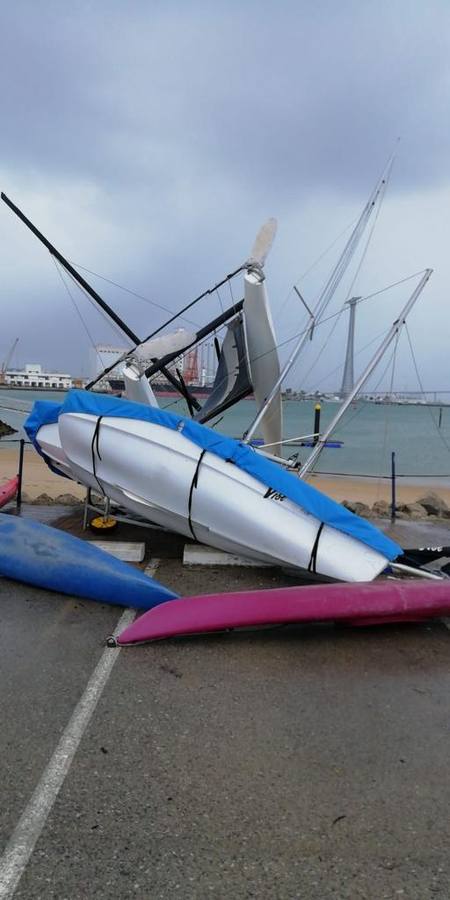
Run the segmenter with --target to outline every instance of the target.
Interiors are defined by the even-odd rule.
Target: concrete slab
[[[183,558],[183,565],[188,566],[230,566],[268,568],[268,564],[257,561],[202,545],[197,545],[187,544],[184,549]]]
[[[99,541],[95,540],[90,543],[103,550],[109,553],[113,556],[123,561],[130,562],[142,562],[145,556],[145,552],[146,546],[144,542],[139,542]]]

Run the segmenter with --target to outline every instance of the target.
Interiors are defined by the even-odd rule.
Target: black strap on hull
[[[96,423],[93,435],[91,444],[92,466],[93,470],[93,474],[96,480],[100,490],[103,496],[106,496],[102,485],[97,475],[96,468],[96,456],[99,460],[103,460],[102,459],[99,449],[99,442],[100,424],[103,416],[99,416]]]
[[[188,504],[188,522],[191,533],[194,540],[197,540],[196,534],[195,534],[192,522],[191,513],[192,515],[192,507],[193,493],[195,488],[197,488],[198,482],[199,470],[204,456],[207,450],[203,449],[199,457],[193,478],[191,484],[189,493]]]
[[[314,543],[312,549],[308,569],[309,572],[316,573],[317,554],[318,550],[319,542],[322,531],[324,527],[323,521],[320,525],[316,535]]]

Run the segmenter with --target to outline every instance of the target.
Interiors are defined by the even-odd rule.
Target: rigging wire
[[[370,300],[375,297],[416,277],[422,273],[415,273],[389,285],[384,288],[363,297],[358,300],[358,305]],[[275,345],[277,350],[283,347],[302,336],[307,329],[306,329]],[[342,309],[337,312],[329,316],[324,318],[318,323],[318,327],[323,325],[341,315]],[[250,360],[251,363],[268,355],[273,351],[266,351],[257,355]],[[357,355],[367,349],[377,340],[380,334],[369,342]],[[244,357],[238,359],[239,364]],[[382,335],[386,334],[386,330],[383,330]],[[206,338],[200,343],[203,343],[208,339]],[[225,379],[225,377],[220,384],[217,387],[221,385]],[[338,368],[342,368],[340,365]],[[383,373],[383,378],[385,373]]]
[[[325,339],[323,344],[309,368],[303,376],[303,382],[305,383],[306,379],[309,377],[325,351],[339,323],[341,317],[344,311],[344,305],[338,311],[328,334]],[[342,369],[342,366],[338,367]]]
[[[100,361],[101,365],[103,365],[103,361],[92,336],[85,321],[71,292],[68,285],[65,280],[60,267],[56,259],[52,256],[53,261],[57,272],[79,318],[91,344]]]
[[[98,306],[98,305],[84,288],[76,280],[69,271],[67,274],[77,289],[86,297],[93,309],[101,315],[104,320],[115,332],[121,341],[126,340],[130,341],[131,339],[126,335],[123,332],[102,308]],[[131,350],[127,352],[132,352]]]
[[[359,276],[367,254],[381,210],[386,193],[393,165],[394,156],[387,170],[385,178],[382,180],[380,189],[378,195],[376,213],[367,237],[360,259],[341,308],[340,312],[334,322],[324,343],[304,376],[304,380],[309,377],[325,351],[340,321],[340,315],[344,312],[346,304],[353,293],[354,286]],[[350,262],[352,256],[356,249],[356,245],[347,261]]]
[[[172,315],[174,311],[168,307],[149,298],[135,291],[124,286],[117,282],[78,263],[69,260],[72,265],[104,281],[109,284],[114,286],[127,293],[159,309]],[[180,316],[180,318],[197,328],[201,327],[197,323],[184,316]]]
[[[224,312],[224,308],[220,292],[219,288],[216,288],[216,293],[218,298],[221,311],[222,314]],[[234,299],[233,302],[234,304]]]
[[[415,273],[370,294],[358,300],[358,304],[365,302],[387,291],[412,279],[422,273]],[[301,332],[282,342],[279,342],[276,346],[277,349],[288,344],[292,341],[297,339],[302,336],[305,332]],[[342,310],[341,310],[321,320],[319,326],[325,324],[341,314]],[[266,351],[263,353],[259,354],[251,359],[250,362],[260,359],[273,351]],[[363,352],[373,343],[377,340],[379,335],[370,341],[359,353]],[[207,336],[196,346],[199,347],[206,343],[210,336]],[[215,386],[218,387],[225,381],[225,377],[221,382]],[[241,363],[244,357],[238,358],[238,363]],[[383,330],[382,334],[386,333]],[[134,351],[130,351],[130,354]]]
[[[226,276],[218,283],[212,287],[207,289],[187,304],[184,307],[158,327],[145,338],[132,348],[124,353],[115,363],[103,369],[102,373],[87,385],[87,389],[93,388],[96,383],[107,375],[119,362],[123,362],[133,353],[137,346],[141,346],[146,343],[174,321],[181,317],[186,311],[194,306],[207,296],[212,296],[219,287],[226,283],[230,284],[230,282],[245,268],[244,264]],[[232,289],[230,285],[230,292],[232,296]]]
[[[422,270],[388,285],[384,288],[360,298],[357,302],[358,306],[379,295],[386,292],[391,289],[409,281],[414,278],[424,274],[425,270]],[[286,346],[293,341],[303,336],[308,331],[308,327],[307,327],[283,341],[278,342],[276,345],[276,349],[278,350]],[[342,314],[340,310],[320,320],[314,328],[318,328]],[[252,361],[253,361],[263,358],[269,351],[265,351],[265,352],[253,358]]]
[[[359,417],[362,412],[364,408],[362,404],[355,407],[354,410],[353,415],[351,415],[345,420],[345,424],[347,428],[352,424],[355,419]],[[383,380],[391,364],[393,354],[391,353],[386,366],[383,370],[375,386],[374,390],[375,392]],[[383,335],[387,333],[387,329],[383,334]],[[366,348],[371,345],[366,345]],[[374,341],[370,342],[374,344]],[[374,339],[377,340],[378,338]]]
[[[350,285],[346,299],[348,300],[353,292],[354,286],[358,278],[366,257],[371,240],[378,221],[387,190],[394,162],[395,157],[393,157],[380,191],[379,200],[377,208],[362,254],[353,279]]]
[[[384,329],[383,331],[374,336],[371,340],[355,353],[355,359],[359,356],[372,346],[376,342],[387,334],[388,329]],[[344,365],[345,364],[341,363],[339,365],[329,372],[324,376],[317,382],[317,387],[321,384],[329,378],[330,378],[338,372],[342,372]]]
[[[384,426],[383,441],[379,456],[379,469],[381,470],[383,466],[383,462],[386,456],[386,451],[389,426],[391,423],[393,404],[386,404],[384,419]],[[392,361],[391,375],[388,394],[392,397],[398,346],[400,337],[400,332],[397,332],[391,357]],[[377,499],[379,499],[379,493],[381,482],[379,479],[377,487]]]
[[[417,379],[422,395],[425,394],[414,351],[407,324],[405,322],[405,328],[408,342],[416,375]],[[432,410],[427,403],[427,409],[437,433],[447,450],[450,451],[450,446],[438,425]]]
[[[294,283],[298,284],[302,284],[303,281],[307,276],[331,250],[339,241],[357,222],[357,216],[347,225],[329,245],[313,262],[301,275],[294,279]],[[278,319],[282,316],[287,303],[294,291],[293,287],[291,287],[284,299],[278,312]]]

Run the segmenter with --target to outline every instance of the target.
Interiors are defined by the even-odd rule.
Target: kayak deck
[[[118,637],[118,644],[137,643],[184,635],[204,633],[247,627],[313,622],[338,621],[362,625],[421,620],[450,614],[450,579],[439,582],[426,582],[419,580],[387,580],[355,584],[328,584],[192,596],[164,603],[141,616]]]

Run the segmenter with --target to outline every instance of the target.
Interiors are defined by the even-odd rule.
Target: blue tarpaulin
[[[66,413],[83,413],[95,416],[126,418],[150,422],[180,432],[188,439],[204,450],[215,454],[224,460],[234,464],[265,485],[282,494],[322,522],[364,543],[392,561],[403,552],[401,547],[387,537],[369,522],[357,516],[338,503],[275,463],[267,459],[243,442],[217,433],[209,428],[181,415],[120,398],[103,395],[81,390],[71,390],[63,404],[53,404],[43,401],[36,402],[25,424],[27,433],[36,447],[36,434],[41,426],[58,420],[59,415]]]

